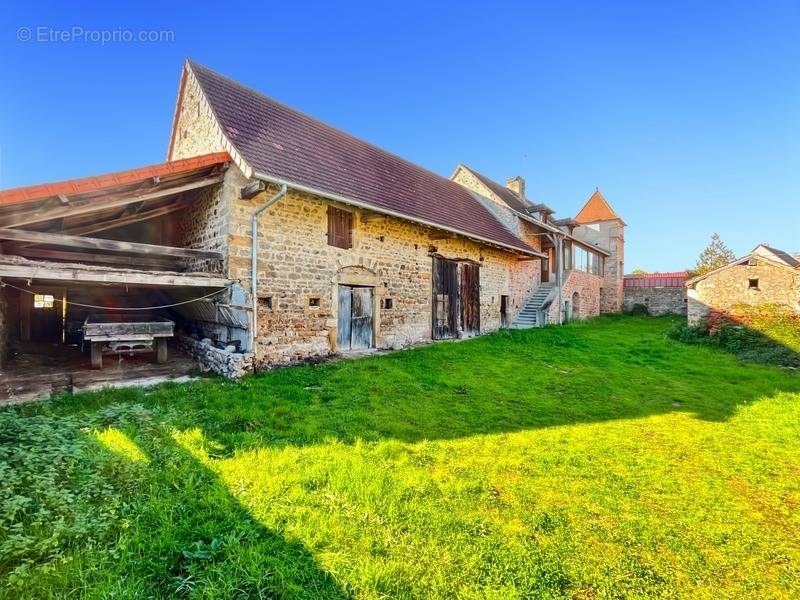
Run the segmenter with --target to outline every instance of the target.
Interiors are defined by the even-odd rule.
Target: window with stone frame
[[[332,206],[328,206],[328,245],[340,248],[347,249],[352,248],[352,238],[353,216],[352,212],[337,208]]]

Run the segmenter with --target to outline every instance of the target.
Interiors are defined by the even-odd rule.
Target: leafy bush
[[[774,305],[738,306],[727,312],[713,311],[697,326],[679,325],[670,332],[670,337],[685,343],[705,345],[722,349],[735,355],[742,360],[795,368],[800,368],[800,315],[785,307]]]
[[[638,304],[634,304],[629,313],[634,316],[649,316],[649,311],[648,307],[644,304],[636,303]]]

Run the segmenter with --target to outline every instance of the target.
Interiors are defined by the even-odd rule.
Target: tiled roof
[[[682,271],[680,272],[658,272],[636,275],[632,274],[624,276],[624,287],[682,287],[689,277],[688,272]]]
[[[688,277],[688,271],[681,271],[679,272],[656,272],[640,274],[633,274],[625,275],[625,277],[640,278],[651,278],[674,277]]]
[[[221,163],[230,162],[231,158],[226,152],[220,152],[190,158],[100,175],[49,183],[39,184],[9,189],[0,191],[0,205],[30,202],[60,195],[71,196],[124,185],[128,185],[143,181],[152,177],[159,177],[186,172]]]
[[[528,254],[538,254],[507,229],[464,187],[355,137],[295,110],[195,63],[189,64],[223,130],[233,146],[256,172],[327,194],[362,203],[375,209],[401,215],[413,221],[428,223]]]
[[[493,193],[497,196],[511,208],[519,212],[526,213],[529,205],[518,197],[513,191],[476,171],[469,166],[461,165],[470,172],[485,186]]]
[[[599,191],[597,189],[590,197],[574,219],[580,223],[591,223],[595,222],[621,219],[613,210]]]
[[[790,253],[770,246],[766,244],[759,245],[765,248],[770,252],[778,259],[783,262],[787,265],[793,268],[797,268],[800,264],[800,259],[796,256]],[[755,252],[758,248],[753,251]]]

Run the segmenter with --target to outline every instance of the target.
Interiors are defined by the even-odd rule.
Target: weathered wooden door
[[[453,338],[457,336],[459,290],[458,285],[458,263],[437,257],[433,257],[432,282],[432,339],[442,339]]]
[[[373,347],[373,287],[358,287],[339,285],[338,310],[337,345],[339,350],[366,349]]]
[[[460,266],[461,273],[460,290],[461,324],[464,335],[477,335],[480,331],[480,299],[479,266],[473,263],[463,262]]]
[[[373,335],[373,289],[369,287],[353,287],[352,293],[351,334],[351,349],[366,349],[372,347]]]

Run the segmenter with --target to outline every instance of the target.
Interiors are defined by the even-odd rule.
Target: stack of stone
[[[196,333],[189,336],[177,333],[175,337],[180,348],[195,359],[203,371],[212,371],[232,379],[237,379],[253,371],[253,354],[240,352],[233,344],[220,348],[209,338],[199,339]]]

